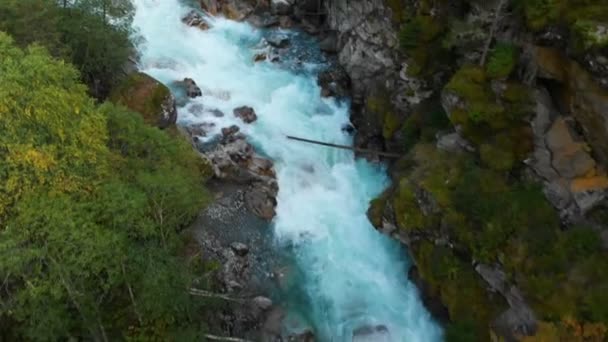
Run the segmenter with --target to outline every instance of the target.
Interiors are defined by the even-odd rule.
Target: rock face
[[[604,165],[608,165],[608,127],[608,90],[600,87],[590,74],[583,69],[577,62],[567,58],[559,50],[548,48],[538,47],[534,50],[533,57],[534,63],[538,71],[538,77],[553,80],[560,83],[562,88],[563,105],[581,125],[586,139],[593,149],[599,161]]]
[[[177,117],[176,103],[175,99],[167,87],[148,75],[139,72],[131,75],[119,86],[113,92],[110,97],[111,101],[125,106],[134,111],[139,112],[147,123],[163,129],[175,124]]]
[[[321,72],[318,76],[317,82],[321,88],[321,93],[323,97],[346,97],[350,95],[351,83],[348,73],[340,65],[335,65]]]
[[[573,126],[575,123],[573,118],[561,116],[553,103],[553,99],[545,89],[540,89],[535,92],[536,116],[532,123],[535,139],[535,148],[531,156],[526,162],[544,181],[545,185],[544,192],[548,199],[560,212],[561,217],[569,221],[577,221],[597,205],[601,203],[606,196],[608,188],[608,178],[603,170],[597,164],[588,151],[587,145],[582,137],[577,134]]]

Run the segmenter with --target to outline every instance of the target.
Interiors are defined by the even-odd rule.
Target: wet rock
[[[201,89],[199,88],[194,80],[190,78],[185,78],[181,83],[183,86],[185,90],[186,95],[190,98],[195,98],[203,95]]]
[[[254,56],[254,62],[260,62],[265,61],[268,57],[266,53],[259,53]]]
[[[286,15],[290,14],[293,10],[293,6],[295,2],[295,0],[271,0],[271,7],[272,13],[279,15]]]
[[[279,19],[279,27],[287,29],[292,28],[295,26],[295,22],[288,16],[281,16]]]
[[[245,122],[246,123],[251,123],[257,120],[257,114],[256,114],[254,109],[250,107],[246,106],[242,106],[242,107],[235,108],[233,112],[235,116],[239,118]]]
[[[192,9],[183,19],[182,17],[182,22],[183,22],[187,25],[192,27],[196,27],[202,30],[207,30],[209,29],[209,25],[204,19],[197,11],[193,10]]]
[[[231,126],[222,128],[221,132],[222,132],[223,137],[228,137],[233,135],[239,132],[240,128],[238,126],[234,125]]]
[[[290,40],[288,37],[281,35],[273,35],[271,36],[266,38],[266,40],[271,47],[282,49],[288,47],[290,44]]]
[[[192,138],[199,137],[204,137],[208,136],[208,133],[215,127],[215,123],[205,122],[202,123],[194,124],[185,127],[185,128],[187,132]]]
[[[337,33],[332,31],[331,33],[327,35],[324,39],[321,40],[319,44],[319,48],[324,52],[332,54],[334,54],[338,52],[338,46]]]
[[[238,242],[235,242],[231,244],[230,247],[234,253],[238,256],[242,257],[246,256],[249,252],[249,247],[246,245],[242,243]]]
[[[264,13],[260,15],[255,14],[248,17],[247,21],[253,26],[261,28],[267,28],[275,26],[280,25],[280,19],[276,16]]]
[[[340,97],[345,97],[349,96],[350,92],[350,79],[348,75],[345,70],[341,67],[337,65],[333,65],[333,66],[326,70],[320,73],[318,77],[317,82],[321,88],[322,96],[327,97],[331,96]]]
[[[354,134],[356,130],[355,129],[353,125],[349,124],[344,124],[341,129],[344,132],[350,135]]]

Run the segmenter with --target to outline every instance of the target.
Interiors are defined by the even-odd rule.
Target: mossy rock
[[[603,0],[588,0],[584,1],[576,0],[520,0],[526,20],[526,24],[531,30],[539,32],[546,29],[551,26],[558,26],[566,27],[573,34],[570,38],[570,44],[573,51],[580,54],[591,49],[602,48],[608,46],[608,35],[600,28],[607,25],[608,11],[608,3]]]
[[[141,114],[145,122],[151,125],[161,128],[166,128],[175,124],[177,117],[177,113],[175,101],[169,89],[164,85],[155,79],[143,73],[138,72],[131,75],[111,93],[110,100],[115,103],[123,105],[132,110]]]
[[[486,68],[487,75],[492,78],[507,78],[513,71],[517,63],[518,53],[518,49],[514,45],[506,43],[497,43],[491,53]]]

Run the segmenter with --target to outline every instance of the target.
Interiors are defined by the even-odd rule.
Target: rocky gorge
[[[355,146],[403,154],[398,161],[386,161],[370,155],[360,157],[390,163],[391,186],[369,204],[368,218],[378,230],[406,245],[413,265],[408,275],[419,288],[426,306],[445,327],[446,341],[522,340],[527,341],[605,341],[608,321],[606,254],[608,246],[608,174],[608,80],[608,7],[597,0],[574,5],[575,1],[478,1],[374,0],[370,1],[322,0],[225,1],[201,0],[199,8],[208,14],[248,22],[257,27],[299,29],[318,38],[322,50],[338,62],[317,77],[323,97],[352,98],[351,119]],[[279,189],[272,160],[259,155],[238,126],[216,127],[213,121],[184,126],[187,135],[213,167],[215,178],[241,184],[238,189],[220,192],[218,204],[200,218],[208,226],[214,212],[233,208],[231,218],[244,207],[253,215],[238,219],[262,226],[275,217]],[[198,237],[198,242],[223,240],[207,248],[223,265],[221,282],[225,293],[241,293],[247,260],[262,259],[270,238],[260,233],[258,247],[234,245],[234,237]],[[227,320],[236,322],[227,332],[242,336],[249,329],[264,331],[266,339],[313,341],[312,332],[306,329],[298,336],[285,336],[274,320],[284,314],[255,293],[254,315],[237,313]],[[269,37],[254,58],[256,62],[278,63],[294,58],[306,63],[306,57],[288,55],[290,40],[281,35]],[[221,101],[232,95],[217,90],[200,88],[192,78],[176,82],[173,92],[189,98],[208,97]],[[247,125],[259,119],[254,108],[245,106],[226,112],[189,105],[189,112],[205,111],[219,118],[229,115]],[[195,12],[186,16],[183,23],[201,30],[210,29],[205,17]],[[364,335],[385,336],[382,325],[354,334],[353,341],[366,340]],[[259,284],[280,276],[265,265],[256,273],[269,275],[267,280],[257,282],[258,292],[269,286]],[[159,122],[175,121],[174,109],[168,108]],[[206,140],[220,130],[220,139]]]

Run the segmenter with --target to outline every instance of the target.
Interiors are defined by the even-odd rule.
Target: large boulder
[[[204,157],[209,161],[213,168],[216,177],[248,186],[244,198],[245,205],[250,212],[263,219],[270,220],[276,215],[275,209],[277,204],[276,197],[278,193],[278,186],[272,161],[257,155],[252,145],[248,143],[245,136],[238,133],[238,126],[222,128],[223,137],[213,149],[204,153]]]
[[[175,124],[177,117],[176,103],[175,99],[167,87],[155,79],[143,73],[138,72],[131,75],[111,93],[110,100],[115,103],[123,105],[134,111],[139,112],[147,123],[163,129]]]

